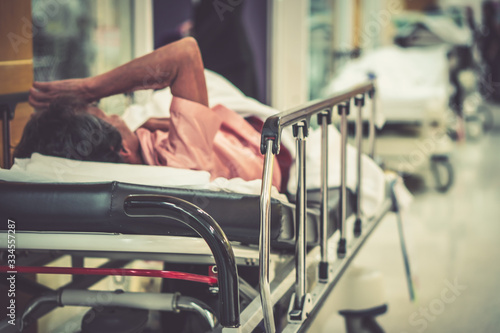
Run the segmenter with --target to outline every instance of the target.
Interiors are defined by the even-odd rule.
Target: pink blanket
[[[205,170],[210,172],[212,179],[223,177],[229,179],[239,177],[245,180],[261,179],[264,157],[260,152],[260,134],[240,116],[220,104],[211,109],[200,104],[180,98],[174,97],[170,106],[171,118],[171,128],[169,132],[159,131],[152,132],[140,127],[136,132],[141,145],[143,159],[146,164],[153,165],[159,165],[197,170]],[[273,185],[280,189],[281,177],[280,169],[275,159],[273,178]]]

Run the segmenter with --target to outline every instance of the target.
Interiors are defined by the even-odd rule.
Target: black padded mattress
[[[136,185],[118,182],[75,184],[54,184],[11,182],[0,181],[0,220],[4,221],[8,218],[16,221],[16,231],[51,231],[123,233],[157,235],[192,236],[197,235],[190,228],[172,220],[155,228],[154,224],[148,223],[148,227],[125,229],[116,227],[125,219],[134,219],[138,226],[145,217],[129,217],[124,212],[124,201],[127,196],[135,194],[150,194],[172,196],[191,202],[212,216],[222,228],[230,240],[250,244],[259,244],[259,206],[260,196],[232,193]],[[271,205],[271,237],[273,246],[285,246],[294,242],[295,236],[295,204],[285,203],[273,199]],[[307,239],[310,246],[318,243],[320,212],[319,207],[319,191],[308,191]],[[339,194],[339,189],[334,188],[329,190],[329,235],[337,229]],[[355,199],[353,194],[348,191],[348,214],[351,214]],[[1,223],[0,230],[5,229],[8,223]],[[150,222],[160,217],[146,217]]]

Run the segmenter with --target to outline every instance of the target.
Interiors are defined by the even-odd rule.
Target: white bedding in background
[[[351,87],[367,80],[368,73],[376,74],[377,95],[379,99],[378,115],[382,114],[387,121],[409,121],[425,119],[429,109],[446,111],[450,87],[448,75],[447,52],[447,46],[403,48],[394,45],[374,50],[347,64],[325,89],[325,96]]]

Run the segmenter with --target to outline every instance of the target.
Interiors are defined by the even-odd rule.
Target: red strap
[[[83,275],[106,275],[110,276],[114,275],[119,276],[138,276],[155,277],[191,281],[209,284],[212,285],[217,284],[217,278],[212,276],[206,276],[181,272],[144,269],[103,268],[86,268],[64,267],[52,267],[16,266],[14,271],[7,266],[0,266],[0,273],[5,273],[9,274],[22,273],[49,274],[60,274]]]

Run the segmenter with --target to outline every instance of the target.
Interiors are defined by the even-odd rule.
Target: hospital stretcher
[[[448,156],[453,147],[453,142],[447,134],[454,116],[450,108],[450,88],[447,57],[448,47],[442,45],[425,48],[403,48],[393,45],[374,50],[345,66],[324,92],[328,94],[334,92],[346,82],[352,84],[365,80],[367,76],[376,77],[377,81],[378,97],[377,120],[378,132],[375,150],[386,168],[405,174],[422,174],[422,171],[430,168],[436,190],[446,192],[453,184],[453,169]],[[364,119],[369,117],[365,112]]]
[[[177,312],[194,312],[206,326],[206,332],[306,332],[314,320],[314,316],[375,228],[389,211],[399,212],[399,206],[393,188],[393,179],[388,178],[386,196],[374,216],[366,217],[361,212],[361,149],[358,154],[357,175],[357,191],[350,191],[346,185],[347,115],[353,98],[360,115],[366,98],[373,97],[375,84],[369,82],[328,98],[268,117],[262,131],[261,151],[265,156],[261,195],[254,195],[161,187],[113,182],[79,184],[8,182],[0,180],[0,248],[8,256],[8,220],[14,222],[17,259],[15,266],[10,267],[2,260],[1,273],[16,274],[17,287],[33,295],[33,301],[24,309],[17,309],[16,327],[8,324],[9,317],[0,322],[0,333],[14,332],[31,324],[44,314],[59,306],[81,305],[103,309],[102,297],[106,298],[105,307],[114,307]],[[186,279],[206,283],[218,301],[218,309],[212,309],[201,300],[174,292],[155,294],[108,291],[97,292],[86,290],[99,279],[98,274],[139,275]],[[297,144],[298,185],[295,199],[290,197],[290,204],[271,197],[271,187],[273,159],[279,152],[282,129],[292,125]],[[317,116],[322,132],[321,189],[308,189],[305,177],[305,144],[312,116]],[[328,188],[328,131],[333,113],[338,110],[341,120],[341,162],[341,181],[340,188]],[[156,260],[173,263],[192,263],[208,265],[211,274],[201,276],[187,272],[145,271],[120,269],[128,262],[135,259]],[[62,253],[84,257],[110,258],[108,262],[97,269],[77,267],[54,268],[44,266],[54,256]],[[24,277],[22,273],[68,273],[77,276],[67,285],[54,291]],[[242,270],[249,267],[258,270],[258,283],[248,283]],[[361,148],[362,132],[359,127],[357,131],[357,145]],[[406,260],[409,285],[412,292],[409,268]],[[310,279],[311,268],[316,272]],[[400,232],[404,252],[404,239]]]

